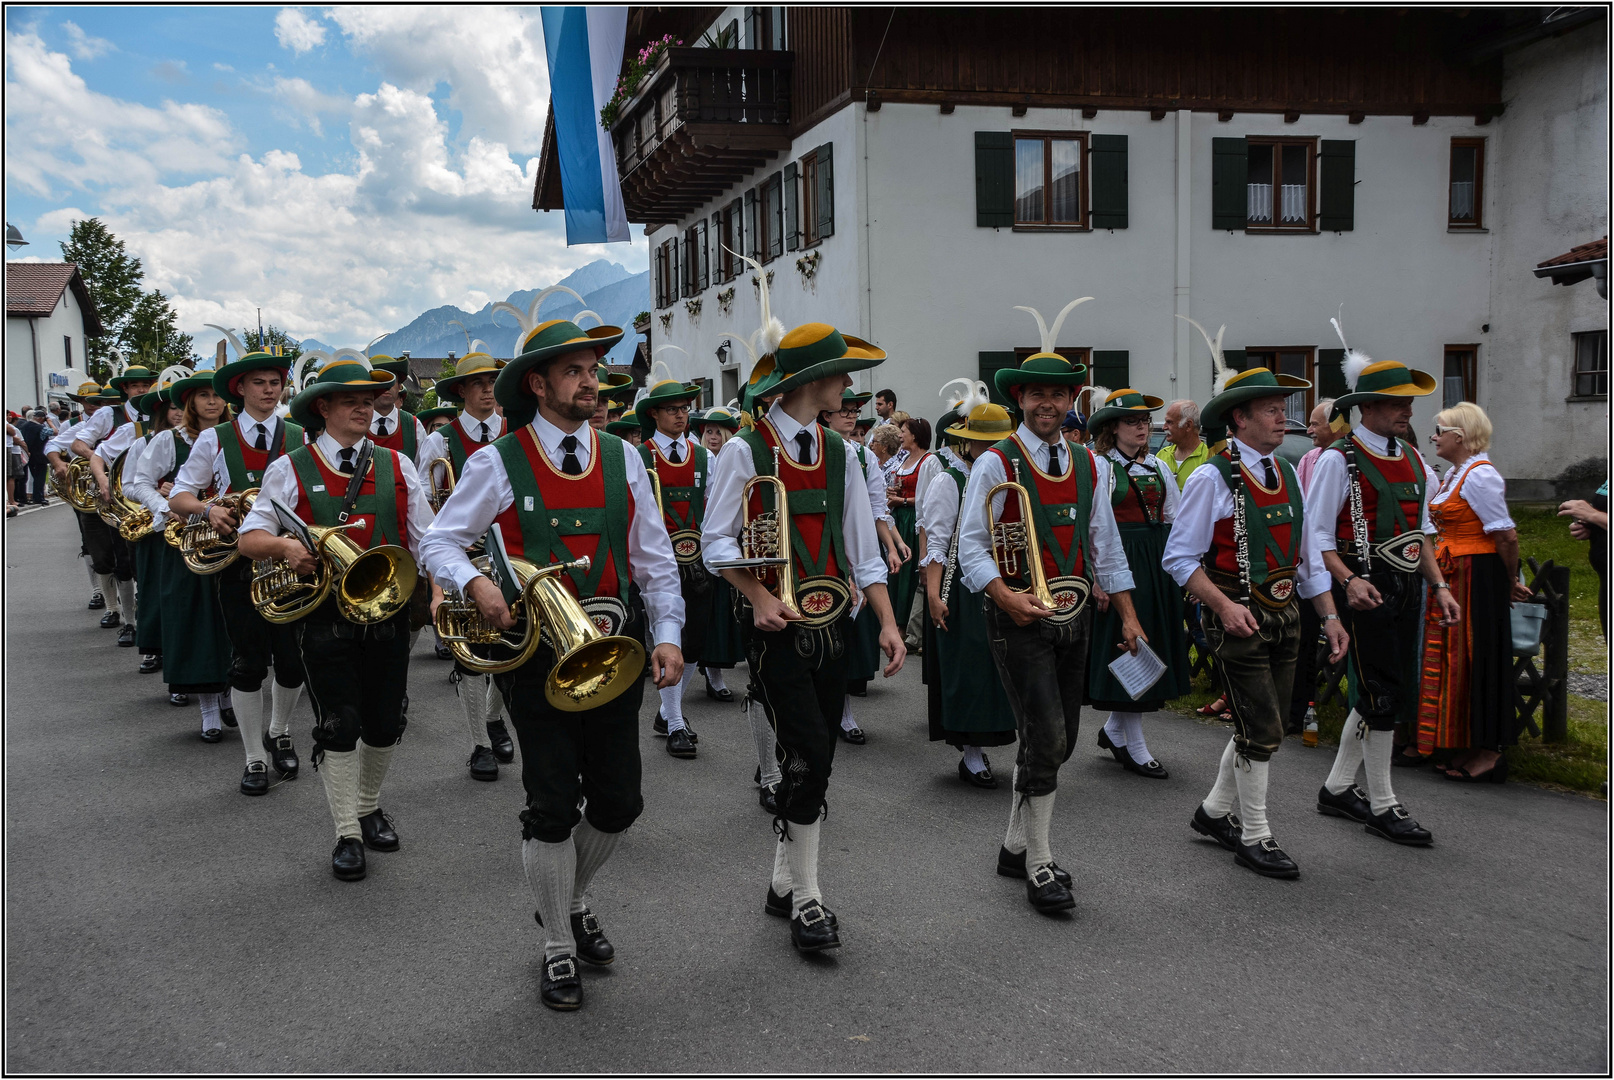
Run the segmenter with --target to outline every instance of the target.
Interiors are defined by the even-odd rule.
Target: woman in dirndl
[[[1153,651],[1166,665],[1163,675],[1137,699],[1133,699],[1108,667],[1120,655],[1121,621],[1112,606],[1094,613],[1088,681],[1089,702],[1096,711],[1110,711],[1097,740],[1127,770],[1145,778],[1164,779],[1169,775],[1148,748],[1143,733],[1142,714],[1160,710],[1167,700],[1189,693],[1190,671],[1182,609],[1182,592],[1161,564],[1179,498],[1178,487],[1164,464],[1149,451],[1153,412],[1163,407],[1164,401],[1129,388],[1108,392],[1088,420],[1090,449],[1108,469],[1101,469],[1101,485],[1107,476],[1109,496],[1134,584],[1132,603]]]
[[[901,452],[906,455],[899,466],[887,472],[888,503],[898,536],[911,552],[918,552],[918,504],[921,499],[920,483],[930,477],[920,472],[930,458],[931,430],[928,420],[912,416],[900,423]],[[917,553],[905,560],[891,582],[891,600],[899,628],[907,625],[919,582]]]
[[[1431,440],[1438,455],[1453,465],[1430,504],[1431,521],[1437,527],[1436,558],[1462,614],[1456,625],[1444,626],[1434,605],[1425,617],[1417,729],[1417,753],[1446,759],[1445,776],[1458,781],[1503,783],[1509,770],[1504,750],[1518,741],[1518,727],[1514,706],[1510,602],[1530,599],[1530,589],[1519,581],[1519,542],[1506,500],[1505,481],[1487,456],[1493,425],[1477,404],[1462,402],[1437,414]]]
[[[706,635],[698,667],[705,680],[707,697],[722,702],[732,702],[735,696],[725,683],[724,669],[736,667],[744,658],[744,646],[734,602],[735,590],[722,576],[714,576]],[[696,437],[715,462],[715,456],[740,427],[740,415],[737,409],[719,406],[714,406],[690,416],[690,425]]]
[[[142,396],[135,405],[141,413],[151,417],[151,432],[134,441],[126,455],[123,466],[124,488],[127,496],[140,500],[152,514],[153,526],[149,535],[131,545],[140,587],[137,593],[137,623],[136,646],[142,655],[139,671],[143,675],[162,670],[162,577],[165,564],[163,530],[168,521],[166,496],[171,488],[171,482],[156,489],[157,498],[148,502],[135,493],[135,478],[139,461],[153,440],[173,437],[166,434],[182,423],[183,415],[181,408],[168,402],[161,388]]]

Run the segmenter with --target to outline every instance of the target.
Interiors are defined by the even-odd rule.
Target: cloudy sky
[[[635,272],[646,268],[646,242],[566,248],[562,214],[533,212],[530,204],[549,95],[540,9],[448,5],[338,8],[184,7],[7,7],[5,30],[5,215],[32,243],[18,254],[54,260],[73,220],[100,216],[144,263],[148,284],[173,297],[183,326],[203,350],[219,337],[202,324],[248,325],[261,305],[265,321],[338,345],[361,344],[445,302],[474,310],[517,289],[537,287],[603,255]]]

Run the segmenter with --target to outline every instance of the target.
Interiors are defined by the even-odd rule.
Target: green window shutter
[[[1011,410],[1015,409],[1014,402],[1000,394],[994,382],[995,373],[1002,368],[1011,368],[1019,366],[1019,357],[1014,351],[1000,352],[984,352],[979,352],[979,378],[989,387],[990,400]]]
[[[1345,350],[1341,349],[1319,349],[1317,368],[1317,399],[1342,397],[1348,392],[1342,368]]]
[[[1354,167],[1355,143],[1351,140],[1321,140],[1319,157],[1320,199],[1319,229],[1326,231],[1352,231],[1354,226]]]
[[[757,189],[753,188],[746,191],[744,195],[745,207],[744,219],[745,223],[746,241],[745,253],[750,257],[759,261],[761,257],[758,247],[758,208]]]
[[[785,248],[791,251],[798,250],[800,246],[800,234],[798,200],[798,165],[793,162],[786,166],[783,172],[785,227]]]
[[[1090,228],[1125,229],[1128,225],[1127,135],[1093,135],[1090,140],[1089,161],[1091,189]]]
[[[1246,224],[1249,167],[1246,140],[1242,138],[1213,138],[1213,190],[1212,225],[1214,229],[1236,230],[1245,228]]]
[[[1224,349],[1224,360],[1229,371],[1236,373],[1245,370],[1248,363],[1247,355],[1245,350],[1229,349]]]
[[[1013,137],[1010,132],[977,131],[975,137],[977,207],[977,227],[1013,227],[1014,205]]]
[[[732,233],[732,249],[736,256],[747,252],[746,246],[747,234],[744,221],[743,202],[738,196],[730,204],[727,212],[730,216]],[[735,276],[740,276],[743,272],[743,265],[735,258]]]
[[[832,144],[826,143],[815,150],[817,186],[816,196],[817,202],[817,236],[822,239],[833,235],[835,210],[834,199]]]
[[[721,247],[722,229],[722,211],[711,215],[709,226],[710,246],[710,280],[712,284],[721,284],[725,279],[722,271],[724,255]]]
[[[1091,381],[1112,390],[1130,387],[1129,360],[1129,352],[1124,350],[1094,350],[1091,354]]]

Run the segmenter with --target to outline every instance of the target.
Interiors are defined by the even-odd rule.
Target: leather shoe
[[[1000,847],[997,866],[998,875],[1019,879],[1026,879],[1026,852],[1012,853],[1005,847]],[[1068,889],[1072,886],[1073,879],[1069,873],[1061,868],[1055,862],[1048,867],[1054,873],[1054,878]]]
[[[121,619],[120,612],[109,612],[101,618],[99,625],[103,628],[117,628],[121,623]]]
[[[331,864],[334,876],[340,880],[353,881],[364,879],[366,872],[364,847],[362,839],[355,837],[344,837],[337,842],[332,854]]]
[[[399,839],[388,816],[379,808],[358,819],[364,844],[373,850],[390,852],[398,850],[400,846]]]
[[[776,893],[770,883],[765,901],[765,913],[771,916],[789,919],[792,915],[793,899],[793,892],[788,892],[782,896]],[[825,907],[824,910],[828,923],[833,928],[838,927],[837,915]]]
[[[705,692],[710,699],[726,703],[734,702],[734,696],[732,691],[726,687],[720,690],[714,688],[708,676],[703,672],[703,677],[705,681]]]
[[[818,900],[810,900],[791,920],[791,936],[794,947],[801,952],[816,952],[840,947],[837,926],[830,921],[829,915]]]
[[[1167,779],[1169,775],[1168,771],[1156,760],[1151,760],[1146,764],[1140,765],[1129,756],[1128,760],[1122,763],[1126,770],[1140,776],[1147,778],[1161,780]]]
[[[1242,845],[1242,838],[1241,824],[1235,814],[1230,814],[1217,818],[1212,818],[1201,805],[1197,807],[1191,820],[1191,826],[1196,832],[1214,839],[1221,847],[1231,852],[1237,853]]]
[[[498,762],[491,749],[478,744],[467,762],[473,779],[481,781],[496,781],[499,774]]]
[[[509,763],[513,761],[514,755],[514,749],[513,742],[503,719],[489,722],[485,725],[490,741],[490,746],[494,756],[500,763]]]
[[[668,737],[666,744],[667,753],[671,756],[682,759],[692,759],[696,757],[697,751],[693,740],[686,729],[681,729],[671,733]]]
[[[653,723],[653,734],[664,737],[668,736],[667,723],[659,710]],[[685,730],[691,743],[698,743],[698,736],[689,724],[686,717]]]
[[[1331,793],[1325,785],[1319,789],[1317,800],[1317,811],[1325,815],[1347,818],[1359,823],[1367,823],[1371,813],[1369,802],[1365,792],[1358,785],[1352,784],[1339,794]]]
[[[575,1011],[582,1005],[582,990],[576,958],[570,955],[563,955],[545,961],[540,982],[540,999],[545,1006],[558,1011]]]
[[[842,740],[855,745],[862,745],[866,743],[866,738],[860,727],[855,726],[849,730],[842,728],[837,729],[839,736]]]
[[[1042,866],[1031,872],[1026,881],[1026,892],[1028,901],[1038,912],[1049,913],[1072,909],[1076,905],[1069,887],[1058,880],[1051,866]]]
[[[1132,758],[1124,744],[1120,745],[1114,743],[1109,737],[1106,730],[1100,726],[1097,742],[1100,747],[1110,751],[1115,761],[1123,765],[1132,764]]]
[[[446,661],[453,659],[453,654],[450,647],[440,642],[435,645],[435,654],[437,659]]]
[[[1403,806],[1397,802],[1381,814],[1370,814],[1365,824],[1366,831],[1399,844],[1415,846],[1426,846],[1432,844],[1432,833],[1422,827],[1410,817]]]
[[[571,926],[580,959],[594,966],[608,966],[614,961],[615,954],[614,947],[602,932],[597,916],[586,909],[582,913],[571,913]]]
[[[117,640],[118,647],[132,647],[135,645],[136,633],[136,626],[131,623],[125,625],[120,629]]]
[[[199,736],[202,741],[210,743],[219,743],[222,739],[222,729],[217,728],[211,729],[203,729]]]
[[[188,694],[171,692],[169,695],[169,705],[176,707],[188,707],[190,700]]]
[[[106,603],[103,595],[99,592],[94,592],[86,608],[90,610],[100,610],[106,608]]]
[[[272,736],[266,731],[263,737],[263,744],[270,755],[270,759],[276,770],[286,779],[295,778],[298,773],[300,764],[294,748],[292,738],[289,734],[277,737]]]
[[[247,764],[240,782],[240,790],[242,794],[249,796],[259,796],[267,793],[270,787],[267,766],[264,762],[252,761]]]
[[[143,656],[138,671],[141,674],[148,674],[158,672],[162,667],[162,658],[160,653],[156,654],[147,654]]]
[[[1235,855],[1235,862],[1261,875],[1276,878],[1297,878],[1300,873],[1297,865],[1281,849],[1271,836],[1250,844],[1240,843]]]
[[[980,788],[995,789],[1000,785],[991,772],[989,764],[984,767],[982,771],[978,773],[970,771],[962,759],[958,763],[959,778],[965,782]]]
[[[233,729],[238,728],[238,722],[234,711],[232,707],[221,708],[220,718],[224,726]]]
[[[780,813],[777,800],[778,784],[761,787],[759,793],[759,805],[771,815],[776,816]]]

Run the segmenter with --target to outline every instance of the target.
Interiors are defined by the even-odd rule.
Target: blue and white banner
[[[541,13],[549,71],[568,245],[630,241],[613,144],[599,121],[600,111],[613,94],[622,63],[628,7],[545,7]]]

